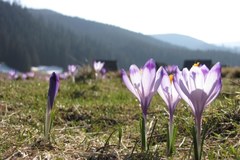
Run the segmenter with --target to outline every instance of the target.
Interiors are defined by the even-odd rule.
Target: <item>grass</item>
[[[54,122],[54,126],[51,132],[51,143],[47,143],[43,141],[43,128],[45,112],[47,101],[48,81],[36,79],[32,80],[20,80],[14,81],[4,78],[0,78],[0,159],[44,159],[46,158],[59,160],[64,159],[168,159],[166,156],[166,147],[168,115],[165,105],[158,94],[155,95],[150,106],[147,120],[149,129],[148,136],[150,143],[149,151],[145,153],[141,152],[139,128],[139,120],[141,115],[141,111],[138,103],[134,97],[122,82],[120,76],[115,73],[111,73],[106,79],[100,80],[89,78],[82,81],[78,81],[74,84],[69,80],[62,80],[60,83],[60,89],[55,101],[54,108],[55,115]],[[221,93],[218,97],[205,111],[203,115],[203,126],[208,126],[207,136],[204,145],[203,159],[239,159],[240,151],[239,147],[240,143],[240,84],[238,79],[231,79],[223,78],[223,88]],[[177,128],[176,149],[172,159],[193,159],[190,150],[192,146],[191,128],[194,124],[190,109],[182,100],[178,105],[175,112],[174,123]],[[152,127],[156,124],[155,128]]]

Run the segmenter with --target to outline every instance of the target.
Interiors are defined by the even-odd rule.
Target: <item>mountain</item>
[[[211,44],[209,44],[205,42],[189,36],[178,34],[159,34],[157,35],[151,35],[152,37],[165,42],[171,43],[171,44],[180,46],[185,47],[189,49],[196,50],[226,50],[226,48]]]
[[[140,65],[141,65],[150,57],[155,58],[159,62],[167,64],[176,64],[182,66],[185,59],[211,59],[214,63],[221,60],[223,64],[230,65],[239,65],[239,63],[236,59],[236,55],[224,50],[218,51],[214,45],[214,50],[208,50],[204,51],[200,50],[192,50],[166,42],[151,37],[114,26],[91,21],[76,17],[71,17],[67,16],[48,10],[29,10],[31,14],[38,18],[43,19],[48,22],[53,22],[62,25],[71,31],[76,35],[81,36],[86,35],[88,36],[109,49],[110,51],[108,58],[118,60],[119,67],[127,68],[130,64],[134,63]]]
[[[237,42],[228,42],[219,44],[215,44],[222,47],[227,48],[234,52],[240,53],[240,42],[239,41]]]
[[[240,56],[227,51],[223,51],[209,50],[205,51],[197,50],[192,50],[161,41],[149,36],[127,30],[116,26],[108,25],[75,17],[70,17],[48,10],[35,10],[21,7],[15,4],[10,4],[6,2],[0,1],[0,41],[0,62],[5,62],[5,64],[20,71],[27,71],[31,66],[46,65],[54,65],[66,68],[68,64],[80,64],[91,63],[94,59],[117,60],[118,68],[123,68],[127,69],[132,64],[143,65],[147,59],[154,58],[156,62],[164,64],[175,64],[182,67],[184,60],[189,59],[197,60],[200,59],[211,59],[213,63],[219,61],[223,64],[232,66],[239,65]]]

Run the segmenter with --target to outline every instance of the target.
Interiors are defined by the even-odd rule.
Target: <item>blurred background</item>
[[[5,72],[13,69],[20,72],[25,72],[30,71],[32,67],[55,67],[61,72],[67,69],[68,64],[75,64],[79,66],[92,65],[94,60],[99,60],[114,63],[114,71],[123,68],[127,69],[132,64],[142,65],[150,58],[154,58],[158,65],[179,65],[181,69],[197,61],[204,62],[210,66],[216,62],[220,61],[223,66],[232,67],[236,67],[240,65],[240,22],[238,21],[240,13],[238,6],[238,1],[216,0],[209,1],[205,0],[193,1],[188,0],[176,1],[151,0],[147,1],[141,0],[122,1],[104,0],[100,1],[92,0],[85,1],[79,0],[53,0],[49,1],[45,0],[0,0],[0,71]]]

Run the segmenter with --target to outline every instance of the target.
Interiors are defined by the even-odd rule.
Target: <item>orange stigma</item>
[[[170,74],[169,77],[171,84],[172,82],[174,77],[173,74]]]
[[[200,66],[200,62],[197,62],[192,65],[198,67]]]

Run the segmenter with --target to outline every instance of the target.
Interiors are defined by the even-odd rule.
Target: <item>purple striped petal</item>
[[[126,72],[124,72],[126,71],[122,69],[121,73],[122,71],[122,78],[124,83],[129,90],[136,96],[139,101],[140,101],[140,98],[138,94],[130,81],[128,77]]]
[[[169,105],[170,107],[170,91],[171,93],[170,88],[170,84],[171,86],[170,82],[169,77],[165,69],[162,69],[160,73],[162,78],[162,81],[158,89],[158,92],[168,107]]]
[[[192,91],[196,89],[203,89],[205,80],[204,75],[201,69],[200,68],[200,67],[193,66],[190,70],[190,83]]]
[[[142,79],[142,74],[139,68],[135,65],[131,65],[129,69],[130,77],[131,81],[133,85],[133,86],[137,92],[137,93],[141,99],[143,97],[143,93],[141,81]]]
[[[184,69],[182,73],[178,68],[177,71],[174,77],[173,82],[175,88],[178,93],[182,99],[188,103],[192,109],[192,110],[195,115],[195,109],[192,102],[191,102],[190,98],[190,94],[188,89],[188,85],[186,80],[190,79],[189,78],[189,72],[186,70],[188,69]]]
[[[200,66],[200,68],[202,71],[205,77],[207,75],[209,71],[208,67],[204,64],[205,65]]]
[[[145,97],[149,96],[151,92],[155,81],[156,69],[155,63],[153,59],[151,59],[147,61],[143,68],[142,79],[142,83],[144,94]]]
[[[204,90],[208,96],[208,98],[206,104],[207,105],[211,103],[217,96],[221,90],[222,86],[221,75],[221,67],[220,63],[216,63],[211,69],[209,72],[209,73],[206,78],[206,82],[204,88]]]
[[[153,93],[155,93],[158,89],[161,83],[162,79],[162,75],[161,74],[163,67],[161,67],[157,70],[156,74],[154,86],[152,90]]]

